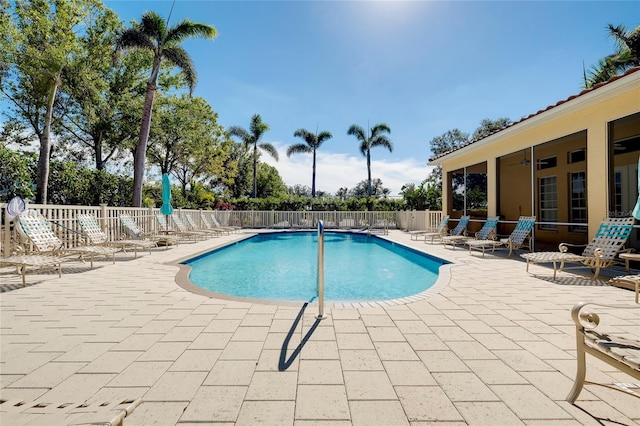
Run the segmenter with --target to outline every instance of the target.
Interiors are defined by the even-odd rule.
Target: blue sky
[[[258,112],[271,127],[263,139],[274,144],[280,152],[280,163],[273,163],[266,154],[262,159],[276,166],[287,184],[311,185],[311,155],[299,155],[286,159],[286,147],[301,140],[292,136],[297,128],[328,130],[334,136],[319,149],[317,189],[334,192],[341,187],[351,187],[366,178],[366,164],[355,137],[346,135],[349,125],[386,122],[390,127],[394,153],[378,148],[372,151],[372,173],[397,195],[404,182],[420,182],[429,175],[430,139],[456,127],[471,134],[483,118],[508,117],[515,121],[581,91],[582,63],[589,67],[616,48],[605,28],[607,24],[622,24],[631,29],[640,24],[640,7],[637,1],[492,1],[384,1],[197,1],[177,0],[171,18],[172,25],[185,18],[215,26],[219,34],[215,40],[190,40],[183,45],[193,57],[199,79],[194,94],[205,98],[219,114],[219,123],[226,127],[237,124],[247,129],[251,116]],[[145,10],[151,9],[167,17],[172,1],[104,1],[127,22],[139,19]]]

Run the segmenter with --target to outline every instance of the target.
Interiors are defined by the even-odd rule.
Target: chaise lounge
[[[526,269],[528,273],[530,263],[553,263],[553,279],[556,279],[557,271],[566,270],[565,263],[578,263],[582,265],[570,268],[582,268],[586,267],[595,269],[593,280],[598,278],[601,269],[608,267],[617,262],[616,257],[622,250],[633,229],[634,217],[626,218],[608,218],[602,221],[594,237],[581,254],[574,254],[567,251],[570,246],[579,247],[568,243],[560,243],[558,252],[541,252],[529,253],[520,255],[527,261]]]

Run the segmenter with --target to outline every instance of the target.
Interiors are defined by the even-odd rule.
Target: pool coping
[[[271,300],[239,297],[211,291],[194,285],[189,278],[191,267],[183,262],[246,240],[262,233],[299,232],[309,232],[309,230],[252,230],[248,233],[244,233],[238,238],[215,247],[206,249],[190,255],[165,263],[165,264],[178,267],[178,271],[175,276],[175,283],[186,291],[206,297],[245,303],[252,303],[270,305],[293,306],[299,307],[304,301]],[[416,251],[448,262],[441,265],[438,270],[438,277],[432,286],[419,293],[401,298],[369,301],[335,301],[325,302],[325,307],[332,308],[350,308],[379,307],[403,305],[426,299],[442,292],[449,284],[451,280],[451,268],[459,263],[436,256],[424,250],[415,248],[391,239],[384,235],[374,235],[391,243],[400,245],[410,250]],[[307,303],[311,304],[318,304],[315,297]],[[349,233],[346,230],[339,232]]]

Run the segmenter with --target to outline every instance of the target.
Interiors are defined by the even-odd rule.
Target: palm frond
[[[212,26],[205,24],[191,22],[190,20],[185,19],[177,25],[169,29],[165,38],[165,43],[169,45],[174,45],[178,44],[184,40],[189,38],[196,37],[208,39],[214,39],[217,35],[217,30]]]
[[[181,46],[175,46],[167,47],[166,45],[163,51],[164,58],[177,67],[182,71],[191,93],[193,90],[197,82],[197,76],[194,64],[189,54]]]
[[[362,155],[366,157],[369,150],[370,149],[369,142],[368,140],[362,140],[359,149]]]
[[[157,12],[151,11],[146,11],[143,15],[141,21],[139,29],[145,34],[150,37],[163,44],[165,37],[166,39],[167,31],[165,21]]]
[[[130,28],[123,31],[117,39],[116,42],[116,50],[127,49],[140,49],[154,51],[156,46],[154,44],[153,40],[147,35],[138,29],[136,28]]]
[[[333,137],[331,133],[327,131],[321,131],[317,136],[317,146],[319,147],[324,141],[332,138]]]
[[[363,141],[367,139],[366,134],[363,128],[357,125],[354,124],[349,127],[347,134],[356,136],[356,137],[359,141]]]
[[[370,146],[371,148],[376,147],[382,147],[386,148],[389,152],[393,152],[393,145],[386,135],[378,135],[370,140]]]
[[[371,130],[371,137],[375,137],[377,135],[381,133],[391,133],[391,130],[389,126],[385,123],[379,123],[374,126]]]
[[[270,129],[268,124],[264,123],[261,118],[260,114],[253,114],[250,125],[250,132],[257,142],[262,134]]]
[[[231,137],[232,136],[233,136],[239,139],[245,146],[251,144],[251,135],[243,128],[239,126],[232,126],[227,129],[227,131]]]
[[[275,147],[272,144],[268,143],[262,143],[257,146],[261,149],[269,154],[277,161],[279,160],[279,156],[277,151]]]
[[[294,154],[307,153],[311,153],[313,152],[313,148],[305,144],[300,143],[289,146],[286,153],[287,157],[289,157]]]

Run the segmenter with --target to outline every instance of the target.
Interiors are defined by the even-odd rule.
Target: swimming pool
[[[282,301],[308,301],[316,294],[317,282],[317,232],[276,232],[259,234],[247,239],[198,256],[181,263],[192,267],[188,278],[195,286],[214,292],[236,297]],[[366,301],[396,299],[420,293],[434,284],[438,276],[438,270],[446,261],[375,236],[341,232],[324,232],[324,270],[325,301]]]

